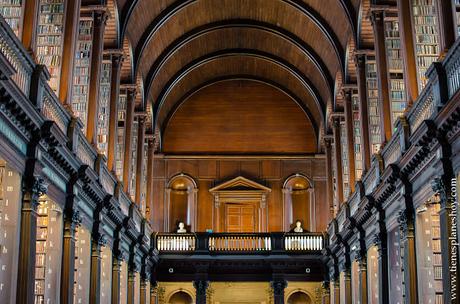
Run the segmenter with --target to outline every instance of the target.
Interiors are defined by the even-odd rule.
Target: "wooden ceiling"
[[[113,44],[114,36],[119,38],[118,46],[126,51],[129,61],[123,69],[122,78],[126,82],[141,78],[143,82],[143,92],[148,111],[152,114],[152,124],[161,131],[172,114],[186,98],[209,84],[227,79],[252,79],[272,85],[289,94],[305,112],[317,137],[321,134],[320,128],[325,125],[326,110],[335,99],[336,75],[342,75],[341,79],[354,79],[354,71],[347,59],[353,52],[355,41],[367,45],[369,41],[367,24],[362,28],[363,40],[356,40],[358,16],[368,15],[370,1],[348,0],[132,0],[113,0],[111,14],[117,17],[120,26],[110,25],[111,34],[105,45]],[[350,40],[353,44],[350,50]],[[345,73],[351,74],[345,78]]]

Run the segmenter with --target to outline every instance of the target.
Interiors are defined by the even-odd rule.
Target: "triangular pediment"
[[[267,192],[271,192],[271,189],[257,182],[253,181],[241,176],[237,177],[216,186],[209,190],[211,193],[215,192],[238,191],[250,191]]]

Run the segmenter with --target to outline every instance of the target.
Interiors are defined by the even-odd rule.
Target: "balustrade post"
[[[17,295],[16,304],[25,304],[34,303],[35,273],[36,245],[37,223],[37,208],[39,204],[39,198],[47,192],[47,185],[43,179],[26,170],[23,178],[22,193],[22,202],[20,228],[20,241],[19,250],[17,288]],[[33,164],[36,160],[28,160]]]
[[[284,304],[285,289],[287,286],[287,281],[283,279],[275,279],[271,282],[271,286],[273,290],[274,300],[274,304]]]
[[[193,283],[194,286],[196,290],[196,304],[206,304],[207,300],[207,290],[209,286],[209,282],[206,280],[195,280]]]

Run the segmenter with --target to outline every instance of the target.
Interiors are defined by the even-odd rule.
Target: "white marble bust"
[[[294,228],[294,232],[299,233],[303,232],[303,228],[301,227],[301,223],[300,221],[296,221],[296,227]]]
[[[179,222],[178,227],[177,233],[185,233],[188,231],[184,228],[185,226],[185,224],[183,222]]]

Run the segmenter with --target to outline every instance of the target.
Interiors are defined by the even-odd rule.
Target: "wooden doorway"
[[[258,215],[256,209],[255,203],[225,203],[224,213],[225,224],[224,231],[232,233],[238,232],[239,233],[241,232],[252,233],[257,231],[258,223]]]

